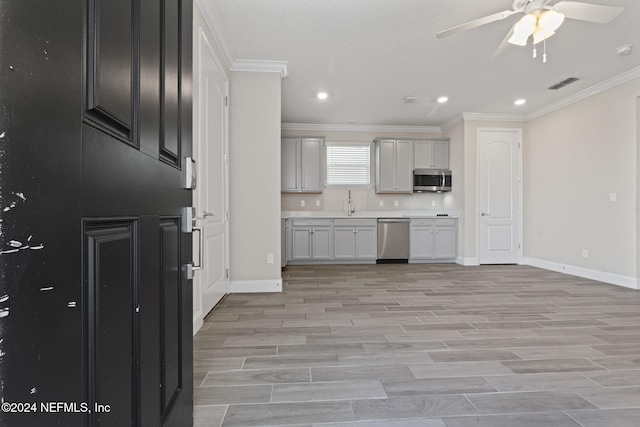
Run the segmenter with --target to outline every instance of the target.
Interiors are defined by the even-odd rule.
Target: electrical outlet
[[[612,203],[616,203],[617,201],[617,193],[609,193],[609,202]]]
[[[306,203],[305,200],[301,200],[300,205],[301,207],[305,207]]]
[[[436,202],[437,201],[433,200],[432,199],[431,206],[435,207],[436,206]]]
[[[320,207],[320,200],[318,199],[315,200],[315,205],[316,207]]]
[[[582,249],[581,254],[583,258],[587,258],[589,257],[588,250],[586,249]]]
[[[384,202],[383,200],[379,200],[379,207],[384,207]]]
[[[399,206],[399,202],[398,200],[394,200],[394,206],[397,207]]]
[[[267,256],[267,264],[273,264],[274,262],[274,254],[272,253],[268,253]]]

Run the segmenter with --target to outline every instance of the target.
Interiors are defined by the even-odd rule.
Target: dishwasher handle
[[[410,219],[408,218],[379,218],[378,221],[378,223],[403,223],[410,222]]]

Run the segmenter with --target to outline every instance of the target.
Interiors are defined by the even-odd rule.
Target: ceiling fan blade
[[[492,60],[503,55],[507,50],[509,46],[508,40],[510,39],[514,32],[514,29],[517,24],[517,23],[512,26],[510,30],[507,34],[492,56]]]
[[[608,6],[586,3],[571,1],[561,1],[553,6],[553,10],[564,14],[567,18],[605,24],[611,21],[621,13],[625,9],[621,7]]]
[[[513,14],[520,12],[520,10],[512,11],[514,10],[506,10],[478,19],[474,20],[458,26],[442,31],[436,34],[436,38],[440,39],[446,37],[474,28],[493,22],[505,19]]]

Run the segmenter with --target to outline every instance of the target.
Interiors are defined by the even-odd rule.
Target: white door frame
[[[513,132],[517,132],[519,140],[520,148],[518,152],[519,179],[518,186],[519,195],[518,208],[518,223],[519,243],[517,264],[523,264],[523,258],[524,239],[523,228],[523,154],[524,144],[522,136],[522,128],[477,127],[476,132],[476,195],[475,218],[474,218],[476,233],[476,258],[479,264],[481,259],[480,252],[480,234],[481,234],[480,219],[480,154],[479,156],[480,135],[482,131]]]
[[[229,107],[227,102],[224,109],[223,126],[224,126],[223,141],[225,157],[224,166],[224,179],[225,183],[224,194],[224,198],[226,210],[225,219],[225,263],[224,267],[226,272],[229,273],[229,256],[230,252],[229,237],[229,218],[228,214],[229,204],[229,163],[228,159],[229,147]],[[194,40],[194,58],[198,55],[198,64],[201,64],[201,48],[207,49],[216,65],[218,69],[224,77],[225,81],[225,96],[228,101],[229,97],[229,76],[222,62],[218,56],[207,34],[208,29],[198,25],[196,29]],[[199,301],[200,307],[193,306],[193,334],[195,335],[202,326],[204,322],[204,318],[208,313],[203,312],[202,301],[202,295],[200,295]],[[198,81],[198,103],[194,103],[193,107],[194,117],[199,113],[199,103],[204,90]],[[194,146],[200,144],[199,135],[199,128],[194,127],[193,137],[194,139]],[[227,273],[225,283],[225,292],[229,294],[230,284],[229,276]],[[194,78],[201,79],[199,70],[194,67]],[[199,286],[193,290],[201,293],[201,287]],[[207,185],[207,183],[199,181],[197,185]],[[198,169],[206,166],[203,164],[199,164]]]

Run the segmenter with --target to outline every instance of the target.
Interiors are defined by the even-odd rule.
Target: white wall
[[[356,211],[373,211],[390,210],[417,211],[451,209],[446,207],[447,196],[443,194],[426,193],[416,194],[376,194],[373,180],[372,185],[366,188],[352,187],[352,201]],[[348,188],[329,188],[324,189],[322,194],[291,194],[283,193],[281,199],[282,203],[281,207],[283,211],[346,211]],[[438,132],[431,133],[425,132],[396,132],[326,131],[310,132],[283,130],[282,137],[315,136],[324,136],[326,142],[372,142],[376,137],[414,139],[443,138],[442,134]],[[399,206],[395,207],[394,203],[397,199]],[[316,206],[316,201],[320,202],[320,207]],[[380,207],[380,201],[384,202],[384,206]],[[300,206],[304,199],[305,207]],[[437,203],[433,207],[432,202]]]
[[[231,292],[281,290],[280,243],[280,196],[281,78],[279,73],[243,72],[231,72],[230,86],[230,257]],[[274,255],[274,264],[268,264],[266,256],[270,253]]]
[[[640,79],[636,79],[528,122],[524,134],[524,254],[532,262],[549,261],[570,268],[593,270],[610,274],[613,279],[637,283],[637,219],[636,215],[637,195],[637,98],[640,93]],[[609,203],[610,193],[617,193],[617,203]],[[589,257],[584,259],[581,254],[582,249],[587,249]]]

